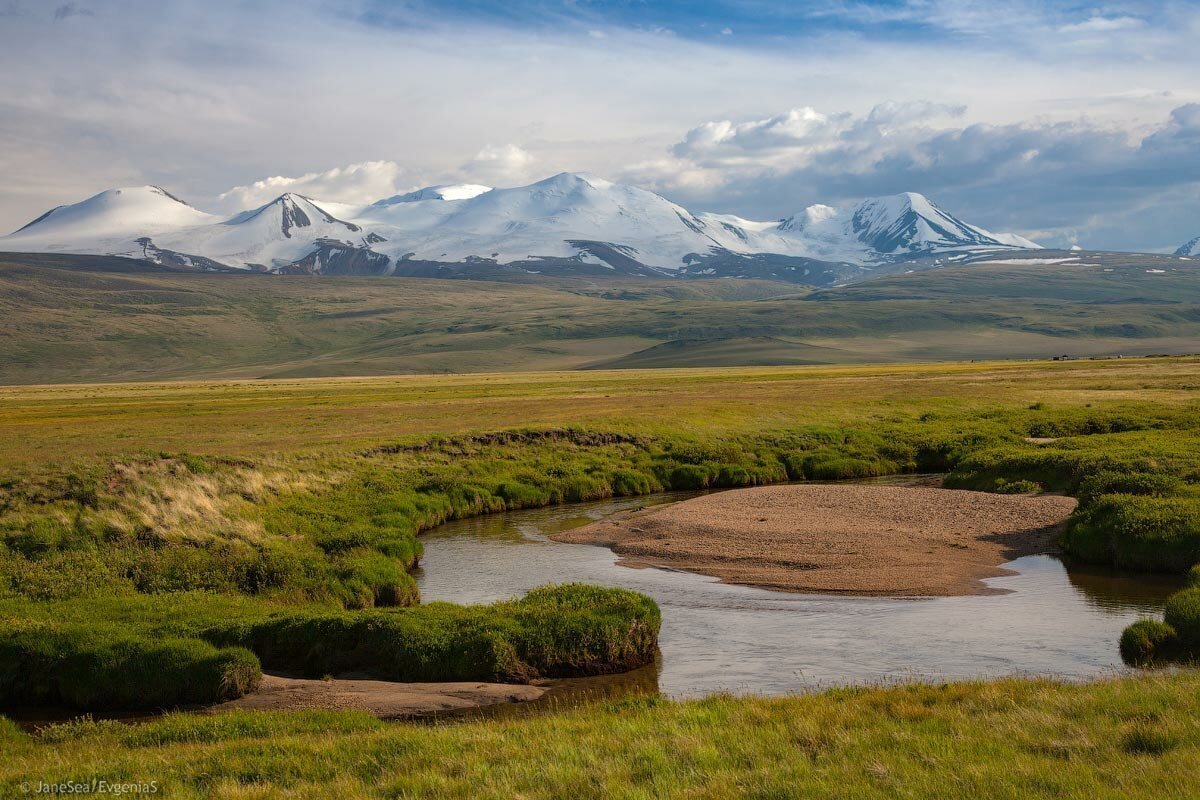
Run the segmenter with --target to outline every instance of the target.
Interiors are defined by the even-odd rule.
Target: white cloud
[[[265,204],[281,194],[291,192],[323,200],[351,204],[363,204],[396,194],[402,188],[411,188],[405,180],[405,170],[393,161],[373,161],[338,167],[322,172],[311,172],[295,177],[275,176],[262,179],[249,184],[234,187],[217,196],[216,205],[221,211],[234,212]]]
[[[1066,123],[1034,120],[1009,124],[963,123],[964,109],[927,104],[886,104],[865,114],[823,113],[808,107],[749,122],[712,121],[693,128],[670,151],[672,157],[636,164],[625,175],[693,208],[710,208],[762,219],[783,217],[813,203],[844,202],[870,195],[919,190],[988,228],[1019,231],[1039,240],[1067,244],[1084,235],[1095,247],[1171,250],[1200,227],[1200,104],[1179,105],[1140,136],[1083,117]]]
[[[1059,32],[1071,34],[1084,33],[1104,33],[1142,28],[1146,25],[1145,21],[1139,18],[1130,16],[1115,16],[1111,17],[1093,16],[1081,22],[1059,26]]]
[[[511,143],[500,146],[487,145],[472,158],[461,166],[460,172],[465,179],[488,184],[493,184],[509,182],[527,177],[535,160],[531,154],[519,146]]]

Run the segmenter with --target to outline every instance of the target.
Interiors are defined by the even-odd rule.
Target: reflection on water
[[[426,553],[418,579],[423,601],[478,603],[510,598],[549,582],[579,581],[635,589],[651,595],[662,607],[661,662],[656,673],[658,689],[671,696],[696,696],[721,691],[779,694],[849,683],[871,683],[904,679],[962,679],[1011,674],[1042,674],[1076,678],[1123,669],[1116,646],[1122,628],[1135,619],[1160,612],[1165,596],[1179,586],[1177,581],[1065,565],[1053,556],[1023,557],[1006,565],[1016,573],[987,581],[1010,592],[996,595],[908,600],[791,594],[720,583],[710,578],[676,571],[620,567],[608,548],[550,542],[547,535],[598,519],[619,510],[682,499],[677,495],[596,502],[569,507],[529,510],[449,523],[423,536]],[[576,689],[558,686],[547,702],[561,701]],[[601,692],[614,678],[591,679],[589,692]],[[644,691],[652,670],[636,677]]]

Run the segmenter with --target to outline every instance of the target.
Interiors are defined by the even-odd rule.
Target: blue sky
[[[669,2],[635,2],[527,0],[503,3],[468,0],[423,3],[376,0],[363,9],[360,18],[366,24],[393,26],[415,25],[436,16],[465,18],[493,25],[548,30],[568,28],[616,27],[665,31],[681,37],[710,40],[735,35],[761,42],[817,35],[825,32],[854,30],[868,35],[887,36],[920,35],[943,32],[937,25],[926,22],[906,2],[869,2],[854,4],[815,2],[725,2],[673,0]]]
[[[48,208],[114,186],[157,183],[211,211],[232,211],[290,189],[333,201],[359,202],[428,184],[461,181],[516,186],[563,170],[586,171],[652,189],[697,211],[714,210],[762,220],[785,217],[812,203],[841,204],[869,195],[919,190],[973,223],[1059,245],[1169,250],[1200,233],[1200,8],[1197,2],[985,2],[981,0],[616,2],[604,1],[196,0],[0,0],[0,222],[13,230]]]

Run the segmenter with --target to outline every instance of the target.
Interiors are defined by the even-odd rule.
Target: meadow
[[[131,260],[0,254],[0,314],[5,319],[0,384],[26,383],[263,378],[580,369],[697,367],[892,362],[1194,352],[1200,335],[1200,305],[1186,300],[1200,295],[1198,261],[1143,262],[1136,256],[1090,255],[1083,265],[969,265],[888,277],[848,287],[818,291],[796,284],[748,279],[676,280],[526,277],[527,283],[459,280],[165,273],[141,271]]]
[[[484,608],[421,603],[407,569],[421,556],[420,532],[449,519],[509,509],[674,489],[738,487],[786,480],[851,478],[910,472],[947,471],[949,484],[995,491],[1064,491],[1082,500],[1062,543],[1078,558],[1120,566],[1183,572],[1199,560],[1200,358],[1143,358],[1054,362],[538,373],[6,387],[0,395],[0,695],[91,708],[201,704],[250,690],[262,668],[315,676],[351,671],[390,679],[524,680],[627,669],[652,659],[660,612],[650,600],[631,592],[566,585]],[[1040,720],[1020,741],[1048,749],[1009,776],[1007,794],[1089,791],[1121,763],[1142,765],[1123,786],[1136,795],[1168,787],[1171,767],[1195,758],[1196,732],[1173,713],[1195,702],[1190,672],[1072,686],[1021,682],[845,692],[781,701],[721,698],[683,705],[661,701],[557,713],[535,720],[395,731],[356,716],[173,718],[132,731],[176,730],[151,748],[129,746],[125,729],[79,725],[30,739],[11,731],[6,744],[21,754],[1,775],[143,775],[150,769],[186,792],[265,796],[295,789],[302,795],[337,772],[348,796],[434,792],[536,793],[524,768],[501,769],[483,753],[500,740],[530,741],[530,764],[554,758],[562,780],[590,797],[655,794],[665,731],[680,731],[697,762],[674,777],[686,788],[736,739],[748,755],[728,762],[707,797],[758,787],[762,796],[795,796],[787,785],[829,788],[844,779],[868,794],[919,789],[961,757],[978,764],[962,795],[992,779],[1019,746],[998,736],[1031,712]],[[855,729],[830,746],[839,760],[891,740],[876,758],[833,769],[780,756],[798,753],[794,727],[824,716]],[[1124,648],[1135,661],[1191,657],[1188,589],[1149,646]],[[880,704],[927,716],[929,731],[895,740],[907,712],[872,729],[867,709]],[[595,730],[594,742],[568,759],[553,742]],[[974,697],[997,717],[961,717],[964,699]],[[618,763],[604,748],[617,729],[629,734]],[[361,762],[363,736],[390,757]],[[445,764],[455,756],[474,766],[454,771]],[[936,764],[912,758],[942,752]]]

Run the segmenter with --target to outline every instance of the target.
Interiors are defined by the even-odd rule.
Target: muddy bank
[[[466,682],[428,683],[402,683],[372,680],[313,680],[264,675],[259,689],[244,697],[209,708],[215,712],[234,710],[361,710],[385,719],[417,717],[442,712],[467,710],[499,704],[531,701],[540,698],[547,689],[537,686]]]
[[[1052,551],[1061,526],[1075,506],[1075,499],[1058,496],[1006,495],[922,487],[814,484],[764,487],[715,493],[656,509],[630,512],[553,536],[556,541],[610,545],[628,566],[660,566],[712,575],[725,581],[788,591],[886,596],[941,596],[988,593],[981,579],[1006,574],[998,565],[1019,557]]]

